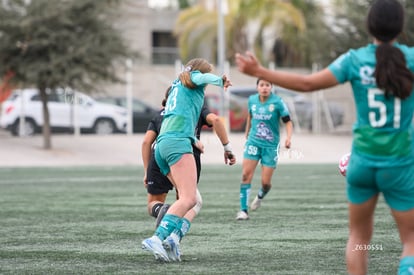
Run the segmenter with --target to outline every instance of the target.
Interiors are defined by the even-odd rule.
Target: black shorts
[[[152,153],[150,161],[147,170],[147,184],[148,182],[147,191],[149,194],[156,195],[166,193],[173,189],[173,186],[169,179],[161,173],[160,169],[155,160],[154,154]],[[198,150],[194,150],[194,154],[197,170],[197,184],[200,177],[201,170],[201,166],[200,153]]]

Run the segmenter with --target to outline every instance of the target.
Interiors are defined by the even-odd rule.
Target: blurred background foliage
[[[113,26],[112,20],[120,2],[113,0],[102,0],[98,1],[90,0],[57,1],[39,0],[10,0],[0,2],[0,57],[0,76],[12,71],[14,75],[12,81],[21,86],[42,88],[70,87],[88,92],[94,90],[100,81],[120,81],[116,71],[116,62],[124,59],[132,54],[127,47],[120,34]]]
[[[119,2],[115,0],[61,0],[57,1],[41,0],[5,0],[0,2],[0,76],[12,76],[7,78],[13,87],[31,87],[39,89],[43,112],[43,125],[44,149],[52,148],[51,140],[50,117],[48,107],[48,89],[54,90],[59,87],[75,89],[91,93],[97,89],[100,83],[107,82],[121,82],[122,80],[119,76],[117,63],[126,59],[132,55],[118,30],[113,27],[113,21]]]
[[[335,58],[349,49],[363,46],[372,40],[367,33],[365,23],[366,13],[373,0],[333,0],[329,1],[303,0],[280,1],[276,0],[227,0],[228,12],[225,16],[226,36],[226,58],[231,61],[235,52],[243,51],[247,49],[252,50],[265,63],[273,62],[280,67],[310,67],[314,62],[326,67]],[[181,11],[175,27],[175,32],[179,42],[180,54],[183,59],[195,56],[202,45],[209,45],[215,57],[217,49],[214,45],[217,38],[217,8],[211,9],[212,5],[216,4],[216,0],[179,0]],[[402,0],[406,10],[406,28],[399,41],[412,46],[414,40],[414,21],[408,19],[414,16],[414,1]],[[272,39],[271,49],[265,43]]]

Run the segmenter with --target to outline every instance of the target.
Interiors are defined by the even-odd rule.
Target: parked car
[[[313,105],[314,105],[311,99],[297,92],[279,87],[274,87],[273,92],[280,96],[284,101],[287,105],[290,111],[292,116],[295,115],[299,124],[302,128],[312,130],[313,111],[314,111]],[[344,113],[344,109],[341,105],[334,102],[328,102],[327,106],[332,119],[333,125],[335,127],[343,124]],[[256,87],[230,87],[229,91],[232,96],[240,97],[246,99],[246,109],[247,107],[247,100],[250,95],[257,93]]]
[[[247,105],[247,99],[240,97],[230,95],[229,100],[229,123],[230,131],[237,132],[241,132],[245,131],[246,119],[248,114]],[[205,100],[206,104],[210,111],[216,114],[220,114],[221,102],[221,96],[217,93],[207,93],[205,96]]]
[[[126,109],[118,106],[97,102],[90,97],[80,92],[68,92],[63,89],[59,89],[54,91],[48,91],[48,107],[50,119],[50,125],[53,132],[62,131],[73,131],[75,124],[74,112],[76,112],[76,120],[82,132],[90,132],[98,134],[107,134],[125,131],[127,120]],[[16,90],[11,95],[3,104],[0,119],[0,127],[10,130],[13,135],[20,135],[19,120],[24,116],[23,135],[31,135],[40,132],[43,125],[43,117],[42,104],[38,90],[34,89],[26,89],[24,90]],[[76,110],[74,110],[74,100],[76,97]]]
[[[145,132],[147,128],[149,122],[155,115],[159,113],[159,110],[136,98],[132,99],[133,123],[133,132],[136,133],[141,132]],[[112,104],[126,108],[127,106],[127,102],[126,97],[118,96],[107,96],[103,97],[99,97],[95,98],[97,101]]]

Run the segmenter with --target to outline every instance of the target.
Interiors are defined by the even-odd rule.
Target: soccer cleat
[[[252,209],[253,211],[258,209],[261,205],[262,199],[259,199],[257,195],[251,204],[250,207],[251,211]]]
[[[169,257],[162,244],[162,241],[157,236],[153,236],[151,237],[146,239],[142,241],[142,249],[150,252],[154,255],[156,260],[160,260],[165,262],[169,262]]]
[[[167,212],[170,206],[169,204],[164,204],[160,209],[158,215],[156,219],[156,223],[155,227],[156,229],[159,225],[161,221]]]
[[[180,254],[181,256],[180,250],[179,237],[175,234],[173,233],[167,237],[162,243],[164,248],[167,253],[168,257],[170,261],[181,261]]]
[[[248,220],[249,218],[248,214],[244,211],[240,211],[237,213],[236,220]]]

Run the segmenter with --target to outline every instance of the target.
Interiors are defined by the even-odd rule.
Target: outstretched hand
[[[236,53],[235,57],[235,61],[237,65],[239,71],[248,75],[252,76],[256,76],[256,72],[260,69],[261,65],[258,61],[257,59],[251,52],[247,51],[244,56],[240,53]]]
[[[227,90],[228,87],[233,85],[232,84],[232,83],[229,78],[225,75],[222,76],[223,82],[223,86],[224,90]]]

